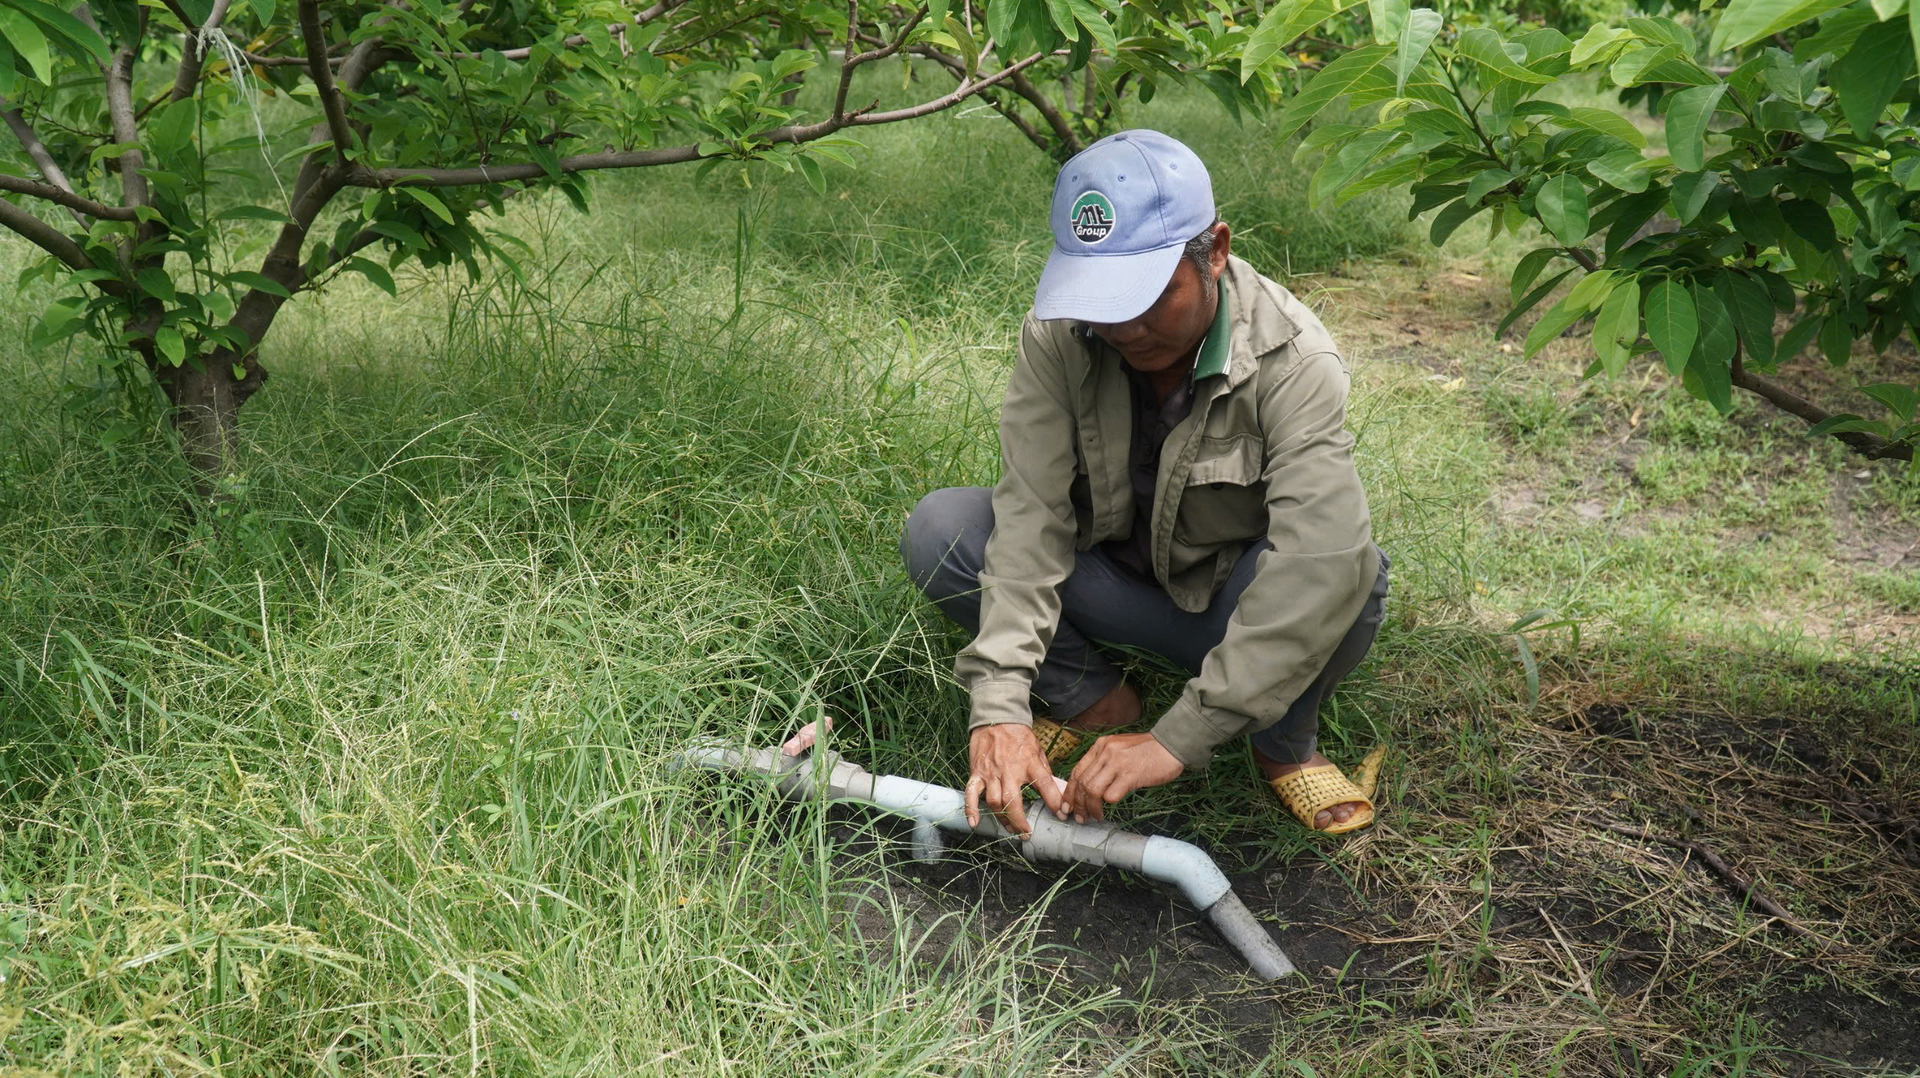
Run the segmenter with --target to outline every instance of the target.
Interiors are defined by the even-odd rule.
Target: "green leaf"
[[[1640,150],[1624,150],[1595,159],[1587,164],[1588,171],[1598,179],[1625,192],[1638,193],[1647,190],[1651,177],[1651,170]]]
[[[342,262],[342,270],[358,272],[391,296],[397,295],[397,289],[394,281],[387,269],[364,257],[354,256]]]
[[[1575,69],[1583,68],[1620,40],[1632,36],[1628,30],[1618,27],[1611,27],[1596,23],[1590,27],[1574,47],[1569,58],[1570,66]]]
[[[226,208],[217,213],[210,219],[214,221],[237,220],[258,220],[279,223],[287,223],[292,220],[284,212],[266,207],[247,205]]]
[[[7,0],[9,6],[20,9],[41,24],[50,35],[53,43],[63,46],[83,61],[90,59],[97,63],[108,63],[111,50],[105,39],[95,29],[58,7],[35,0]]]
[[[1468,184],[1464,199],[1468,202],[1476,205],[1490,192],[1504,187],[1514,179],[1513,174],[1502,168],[1492,168],[1476,173]]]
[[[1667,149],[1675,165],[1683,172],[1694,173],[1704,169],[1705,136],[1712,116],[1727,87],[1723,82],[1715,85],[1692,87],[1671,96],[1666,119]]]
[[[1404,132],[1392,130],[1375,130],[1367,133],[1355,139],[1327,160],[1315,173],[1310,182],[1308,195],[1310,203],[1318,204],[1353,181],[1366,167],[1391,145],[1405,137]]]
[[[1836,368],[1845,366],[1850,361],[1854,334],[1846,318],[1838,312],[1830,312],[1819,332],[1819,345],[1823,354],[1831,366]]]
[[[1699,320],[1699,331],[1694,350],[1687,363],[1686,371],[1697,379],[1701,395],[1724,414],[1731,410],[1731,361],[1737,346],[1736,332],[1728,312],[1714,291],[1696,283],[1691,291]]]
[[[1289,0],[1275,5],[1267,11],[1249,38],[1241,59],[1240,80],[1243,84],[1276,57],[1285,62],[1285,49],[1302,34],[1337,14],[1358,5],[1363,0]],[[1334,65],[1321,72],[1322,78]]]
[[[1757,368],[1771,367],[1775,357],[1775,342],[1773,334],[1774,307],[1764,285],[1746,274],[1735,272],[1721,274],[1715,287],[1731,316],[1740,337],[1746,362]]]
[[[1564,298],[1560,303],[1549,309],[1529,332],[1524,345],[1524,356],[1529,358],[1550,342],[1560,336],[1584,315],[1584,310],[1570,309]]]
[[[163,325],[155,330],[154,338],[157,349],[175,367],[181,366],[184,361],[186,353],[185,344],[181,334],[177,328]]]
[[[277,0],[252,0],[251,4],[263,28],[272,23],[277,10]]]
[[[1798,357],[1818,334],[1823,325],[1823,320],[1817,316],[1809,316],[1796,323],[1788,332],[1781,337],[1775,350],[1776,362],[1790,361]]]
[[[1833,9],[1845,6],[1852,0],[1731,0],[1715,27],[1709,47],[1710,52],[1720,52],[1740,48],[1785,29],[1809,21]]]
[[[1545,85],[1553,83],[1555,78],[1525,68],[1506,53],[1502,39],[1493,31],[1482,26],[1462,33],[1456,45],[1457,51],[1499,76],[1530,84]]]
[[[290,298],[291,293],[280,283],[257,272],[240,270],[242,271],[231,271],[224,275],[227,281],[284,299]]]
[[[1597,315],[1593,337],[1595,349],[1608,373],[1617,376],[1622,372],[1631,356],[1633,346],[1640,334],[1640,286],[1637,280],[1628,279],[1613,289]]]
[[[1609,70],[1609,76],[1616,85],[1625,87],[1639,84],[1650,70],[1657,68],[1680,56],[1679,50],[1670,45],[1632,47],[1614,61]]]
[[[1437,12],[1424,8],[1409,12],[1400,34],[1394,59],[1394,69],[1396,77],[1396,94],[1404,94],[1407,81],[1429,51],[1443,25],[1443,19]]]
[[[1860,387],[1861,392],[1884,405],[1903,421],[1913,421],[1916,403],[1920,403],[1920,392],[1914,388],[1896,383],[1878,383]]]
[[[1406,151],[1389,162],[1382,164],[1366,175],[1343,188],[1335,197],[1335,205],[1342,205],[1354,198],[1376,189],[1404,184],[1416,178],[1426,163],[1421,156]]]
[[[1510,294],[1516,302],[1538,276],[1541,271],[1560,253],[1559,249],[1550,247],[1533,249],[1520,259],[1514,270],[1510,284]]]
[[[1367,0],[1374,41],[1381,44],[1395,44],[1401,39],[1409,17],[1410,0]]]
[[[396,188],[417,202],[448,224],[455,224],[453,214],[441,199],[430,191],[417,186],[404,185]]]
[[[1096,45],[1111,55],[1118,52],[1118,38],[1112,26],[1090,0],[1068,0],[1068,4],[1074,15],[1077,22],[1088,31]]]
[[[1683,371],[1693,351],[1698,334],[1699,322],[1695,304],[1687,287],[1670,277],[1656,285],[1648,292],[1645,309],[1645,321],[1648,338],[1661,353],[1670,372],[1677,376]]]
[[[1909,36],[1911,47],[1916,56],[1920,56],[1920,3],[1914,3],[1910,1],[1908,7],[1909,29]],[[1916,454],[1915,460],[1920,460],[1920,454]]]
[[[1079,41],[1079,29],[1066,0],[1046,0],[1046,9],[1056,29],[1070,42]]]
[[[817,194],[826,194],[826,183],[823,171],[817,160],[810,156],[802,155],[795,159],[800,172]]]
[[[1717,173],[1709,171],[1683,173],[1673,178],[1670,190],[1674,217],[1682,223],[1690,223],[1703,209],[1720,179]]]
[[[1871,5],[1877,18],[1884,22],[1904,12],[1907,7],[1907,0],[1871,0]]]
[[[1644,39],[1656,43],[1673,45],[1686,53],[1691,53],[1697,46],[1692,32],[1682,27],[1671,19],[1660,17],[1632,17],[1627,20],[1627,28]]]
[[[987,5],[985,20],[989,36],[1000,43],[1003,48],[1007,48],[1013,41],[1017,32],[1017,20],[1020,14],[1020,4],[1013,2],[1000,2]],[[1030,4],[1037,0],[1028,0]]]
[[[1536,213],[1557,239],[1569,246],[1577,245],[1588,235],[1589,211],[1586,189],[1573,175],[1564,173],[1546,182],[1536,195]]]
[[[1853,47],[1831,70],[1830,81],[1849,124],[1855,132],[1864,135],[1871,134],[1902,84],[1914,74],[1914,44],[1909,34],[1874,32],[1862,34]]]
[[[25,14],[10,6],[0,5],[0,37],[4,37],[17,55],[29,65],[38,81],[44,84],[52,82],[51,56],[45,36],[38,25]]]
[[[948,16],[945,21],[946,30],[956,41],[961,51],[966,73],[972,75],[978,68],[978,47],[964,24],[952,16]]]
[[[139,271],[134,277],[143,292],[166,303],[173,303],[178,296],[171,277],[162,269],[157,267],[149,267]]]
[[[16,54],[4,36],[0,34],[0,96],[12,97],[16,92]]]
[[[1808,199],[1794,198],[1779,202],[1779,210],[1790,228],[1820,251],[1829,253],[1837,246],[1838,242],[1833,220],[1825,206]]]
[[[1497,327],[1494,334],[1495,339],[1502,337],[1515,321],[1535,306],[1570,274],[1574,272],[1573,267],[1558,273],[1527,293],[1525,297],[1519,299]]]
[[[1626,117],[1614,111],[1590,107],[1575,107],[1569,108],[1561,123],[1591,130],[1620,139],[1637,149],[1645,148],[1647,141],[1645,135]]]
[[[1396,51],[1392,46],[1373,45],[1354,50],[1334,61],[1321,71],[1289,102],[1272,137],[1275,142],[1283,142],[1328,104],[1358,88],[1386,86],[1384,66]]]
[[[1578,313],[1585,314],[1601,304],[1610,294],[1615,286],[1617,273],[1609,269],[1601,269],[1588,274],[1580,280],[1562,301],[1567,306]]]
[[[190,97],[161,106],[149,118],[146,125],[148,141],[160,161],[170,161],[181,156],[190,148],[192,135],[200,103]]]
[[[1875,434],[1885,438],[1891,433],[1890,428],[1883,422],[1873,421],[1852,413],[1842,413],[1825,419],[1809,428],[1806,433],[1809,438],[1822,435],[1859,432]]]
[[[1478,213],[1483,208],[1461,199],[1448,205],[1436,215],[1430,230],[1430,242],[1437,247],[1442,246],[1456,229]]]

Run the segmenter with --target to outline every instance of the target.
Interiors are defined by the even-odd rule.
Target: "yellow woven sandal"
[[[1269,785],[1290,811],[1307,828],[1329,834],[1346,833],[1371,824],[1376,816],[1370,794],[1349,780],[1336,765],[1328,764],[1299,770],[1270,781]],[[1314,821],[1318,812],[1348,802],[1360,802],[1364,805],[1345,822],[1337,822],[1323,829],[1315,826]]]
[[[1048,719],[1033,718],[1032,730],[1050,763],[1059,763],[1072,754],[1081,742],[1080,734]]]

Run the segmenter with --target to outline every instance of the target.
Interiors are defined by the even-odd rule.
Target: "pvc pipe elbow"
[[[1190,844],[1161,836],[1151,836],[1146,839],[1139,870],[1149,877],[1178,886],[1191,905],[1204,912],[1231,891],[1229,881],[1205,852]]]

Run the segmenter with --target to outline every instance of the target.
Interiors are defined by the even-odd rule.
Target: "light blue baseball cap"
[[[1069,318],[1107,324],[1127,321],[1146,311],[1167,287],[1187,242],[1216,221],[1210,177],[1202,161],[1185,144],[1157,131],[1136,128],[1101,139],[1068,161],[1057,176],[1049,216],[1055,243],[1035,292],[1034,316],[1043,320]]]

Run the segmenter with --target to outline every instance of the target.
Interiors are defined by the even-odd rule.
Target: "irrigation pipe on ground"
[[[1124,868],[1178,888],[1189,903],[1204,914],[1260,978],[1274,980],[1296,973],[1296,967],[1232,890],[1226,878],[1206,853],[1194,845],[1169,838],[1124,832],[1105,824],[1077,824],[1056,818],[1036,801],[1027,814],[1033,825],[1032,838],[1017,844],[1023,855],[1033,859],[1065,860]],[[983,815],[979,826],[968,825],[961,791],[897,776],[876,776],[828,749],[817,748],[802,756],[787,756],[775,748],[744,750],[716,744],[701,744],[683,751],[682,763],[727,772],[753,772],[777,777],[778,792],[793,801],[820,797],[866,801],[914,819],[913,849],[916,859],[937,859],[946,847],[941,830],[999,838],[1013,837],[992,815]]]

